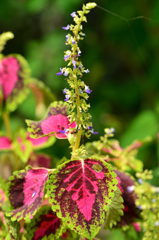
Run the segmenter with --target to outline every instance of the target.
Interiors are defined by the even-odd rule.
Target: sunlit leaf
[[[48,177],[48,170],[40,168],[38,169],[33,169],[29,166],[23,170],[15,172],[14,171],[14,175],[10,177],[8,187],[8,193],[10,202],[14,210],[7,212],[7,216],[11,216],[11,220],[13,221],[17,219],[18,220],[22,219],[23,218],[30,218],[35,214],[42,202],[44,191],[45,182],[47,181]]]
[[[69,132],[69,128],[75,128],[76,126],[76,122],[70,123],[68,117],[68,112],[69,108],[68,104],[61,101],[59,102],[54,102],[49,106],[46,118],[45,118],[41,121],[36,121],[26,120],[26,122],[29,128],[28,127],[28,131],[31,133],[31,137],[37,138],[42,137],[48,135],[55,136],[58,138],[67,138],[68,132]]]
[[[121,192],[118,187],[114,193],[114,197],[112,199],[111,203],[108,208],[108,212],[107,210],[106,214],[105,229],[110,228],[114,227],[113,226],[113,225],[117,225],[117,222],[120,221],[121,216],[123,215],[123,209],[124,207],[122,203],[123,203],[123,198],[121,196]]]
[[[4,107],[9,111],[14,111],[17,107],[25,98],[28,92],[28,85],[30,74],[30,70],[28,65],[25,59],[20,55],[15,54],[17,55],[10,55],[5,57],[0,60],[0,76],[1,74],[0,83],[3,94],[3,99],[4,100],[0,99],[0,102],[3,101]]]
[[[47,185],[48,193],[53,210],[57,212],[57,216],[67,223],[70,228],[89,239],[93,239],[93,238],[98,232],[104,222],[105,216],[105,212],[108,208],[108,206],[111,202],[111,198],[114,196],[114,192],[116,188],[117,181],[115,177],[116,176],[109,165],[102,160],[90,159],[86,159],[84,160],[73,160],[60,165],[51,175]]]

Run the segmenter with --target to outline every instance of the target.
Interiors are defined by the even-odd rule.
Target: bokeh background
[[[80,44],[82,52],[82,60],[85,68],[90,70],[90,74],[85,74],[84,80],[88,86],[93,90],[90,97],[91,111],[93,118],[94,130],[100,132],[98,136],[92,136],[91,140],[97,140],[99,136],[104,134],[104,128],[109,127],[115,127],[115,138],[119,139],[122,147],[126,146],[136,139],[143,139],[148,136],[152,136],[152,141],[148,143],[139,150],[138,158],[143,160],[145,168],[154,169],[154,183],[156,183],[158,178],[159,146],[158,139],[159,97],[158,93],[159,87],[159,0],[120,0],[116,1],[108,0],[97,0],[98,7],[92,10],[88,17],[88,23],[84,25],[85,39]],[[22,54],[28,61],[32,70],[32,76],[41,80],[51,89],[57,100],[63,100],[64,97],[61,90],[68,86],[63,76],[55,76],[60,67],[65,67],[65,63],[63,59],[63,52],[68,48],[65,45],[65,38],[66,32],[62,30],[62,26],[72,23],[71,12],[81,9],[83,3],[88,2],[81,0],[2,0],[0,4],[0,32],[11,31],[15,34],[15,38],[7,43],[4,54],[17,53]],[[23,103],[11,116],[13,129],[21,126],[25,126],[24,119],[35,119],[35,103],[32,94]],[[64,156],[68,146],[66,140],[61,141],[57,140],[55,147],[47,150],[50,153],[60,158]]]

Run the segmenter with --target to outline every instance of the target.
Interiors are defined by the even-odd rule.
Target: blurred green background
[[[129,145],[134,139],[143,139],[147,136],[151,136],[153,141],[140,149],[138,157],[143,160],[146,168],[154,169],[156,173],[154,178],[158,178],[158,161],[159,155],[157,134],[158,130],[159,106],[159,94],[158,96],[159,85],[159,0],[120,0],[116,1],[108,0],[98,0],[97,4],[107,11],[105,11],[98,7],[92,10],[88,17],[88,23],[84,25],[85,39],[80,44],[82,52],[82,60],[85,68],[90,70],[90,73],[84,75],[84,80],[89,87],[93,90],[90,97],[91,111],[93,118],[94,130],[100,132],[98,136],[92,136],[91,140],[97,140],[99,136],[104,134],[104,128],[109,127],[115,127],[115,138],[119,139],[122,147]],[[15,34],[15,38],[7,43],[4,54],[17,53],[22,54],[28,61],[32,70],[32,76],[41,80],[49,87],[56,96],[59,101],[65,99],[61,90],[68,86],[63,76],[55,76],[60,67],[65,67],[66,65],[63,59],[63,52],[68,48],[65,45],[65,39],[66,31],[62,30],[62,26],[73,23],[70,13],[81,9],[83,3],[88,1],[75,0],[2,0],[0,4],[0,32],[11,31]],[[12,127],[25,126],[24,119],[28,118],[35,119],[35,104],[32,94],[12,115]],[[48,152],[63,157],[68,146],[66,140],[61,141],[57,140],[55,149],[49,149]],[[138,16],[144,16],[151,19],[140,18],[130,21],[127,20]],[[107,12],[108,10],[121,16],[121,18]]]

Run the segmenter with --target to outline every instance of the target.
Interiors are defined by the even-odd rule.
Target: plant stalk
[[[3,112],[2,115],[4,124],[7,132],[7,135],[11,140],[12,138],[13,137],[10,123],[10,119],[8,113],[7,112]]]

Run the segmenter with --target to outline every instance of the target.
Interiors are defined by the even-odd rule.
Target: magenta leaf
[[[17,105],[23,101],[26,96],[28,92],[28,88],[27,86],[29,81],[30,71],[30,70],[26,61],[22,56],[18,55],[10,55],[6,57],[5,57],[1,60],[0,61],[0,84],[2,93],[0,97],[0,103],[3,102],[6,109],[10,111],[14,111],[16,109]]]
[[[109,164],[108,164],[102,160],[90,159],[86,159],[84,160],[74,160],[66,162],[58,167],[50,176],[47,186],[47,193],[50,197],[50,202],[52,205],[53,211],[56,211],[58,217],[68,224],[69,228],[74,230],[88,239],[92,239],[98,232],[104,222],[105,216],[105,212],[108,208],[108,206],[111,202],[111,198],[114,196],[114,192],[116,188],[117,181],[115,177],[116,175],[112,170]]]
[[[61,219],[57,217],[56,213],[53,212],[49,206],[42,206],[34,217],[27,225],[26,223],[26,236],[25,234],[26,239],[32,240],[32,239],[36,240],[40,240],[47,237],[47,239],[59,239],[59,238],[66,230],[66,226],[63,225]]]
[[[54,102],[50,105],[48,109],[47,116],[41,121],[36,121],[26,120],[26,122],[29,128],[28,127],[28,131],[31,133],[31,137],[37,138],[46,136],[48,135],[55,136],[58,138],[67,138],[67,136],[69,132],[69,128],[75,128],[76,126],[76,122],[70,123],[68,117],[68,112],[69,108],[68,104],[61,101],[59,102]]]
[[[36,213],[42,202],[44,191],[45,184],[48,178],[48,170],[43,168],[35,169],[33,169],[29,166],[23,170],[15,172],[14,171],[14,175],[10,177],[8,187],[8,192],[9,198],[11,205],[14,209],[14,210],[7,212],[7,216],[10,216],[12,221],[17,220],[15,219],[19,220],[23,218],[30,218]]]
[[[135,202],[135,201],[137,198],[137,196],[134,191],[133,188],[135,186],[135,182],[132,178],[131,176],[126,173],[122,172],[118,170],[115,170],[116,175],[117,173],[118,186],[122,194],[123,195],[121,195],[124,201],[123,203],[124,207],[123,211],[124,213],[124,214],[121,218],[121,219],[117,224],[118,227],[125,226],[126,226],[134,222],[138,219],[140,218],[140,210],[136,207]]]
[[[0,136],[0,150],[11,150],[12,148],[12,143],[10,139],[8,137],[4,136]]]
[[[31,157],[29,159],[27,165],[31,165],[33,168],[40,167],[47,168],[51,168],[51,160],[50,156],[47,155],[42,153],[33,153],[29,156]]]
[[[32,148],[36,149],[40,149],[48,147],[52,145],[53,145],[53,144],[56,140],[56,138],[55,137],[51,137],[47,136],[43,137],[37,139],[33,138],[30,137],[28,133],[27,138],[27,139],[30,143],[31,141],[32,147]]]

